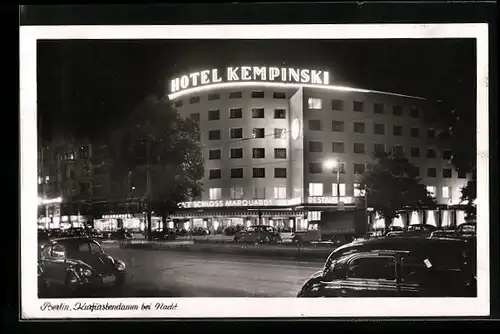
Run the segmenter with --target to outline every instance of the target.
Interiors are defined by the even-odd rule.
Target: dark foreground
[[[127,249],[112,247],[105,247],[106,252],[124,261],[128,269],[128,275],[124,288],[119,292],[111,292],[101,293],[92,297],[243,297],[295,297],[303,284],[314,272],[322,268],[323,264],[319,263],[245,257],[239,255],[207,254]],[[53,295],[49,296],[40,295],[40,297],[59,297]]]

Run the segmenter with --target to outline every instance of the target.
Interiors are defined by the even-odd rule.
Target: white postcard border
[[[20,26],[20,103],[21,175],[21,297],[22,319],[60,318],[143,318],[147,317],[172,318],[225,317],[358,317],[488,316],[490,311],[489,242],[489,162],[488,89],[488,24],[379,24],[307,25],[261,25],[117,26]],[[256,298],[152,298],[72,299],[50,300],[52,304],[67,305],[71,310],[76,302],[91,304],[138,305],[139,311],[42,311],[43,306],[48,300],[38,299],[36,278],[37,244],[36,228],[32,228],[37,216],[37,121],[36,42],[40,39],[251,39],[382,39],[410,38],[475,38],[477,42],[477,207],[478,298],[402,298],[340,299]],[[177,304],[176,310],[155,310],[156,303]],[[152,310],[145,312],[140,310],[141,304],[152,304]]]

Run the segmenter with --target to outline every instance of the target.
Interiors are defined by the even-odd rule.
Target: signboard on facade
[[[337,197],[308,197],[307,202],[309,204],[335,204],[339,203],[339,198]],[[352,204],[353,202],[353,197],[340,197],[340,203],[343,204]]]
[[[295,199],[269,199],[247,200],[216,200],[202,201],[184,202],[178,203],[178,208],[211,208],[234,207],[259,207],[280,206],[284,206],[297,205],[301,203],[300,197]]]
[[[228,67],[224,70],[216,69],[208,69],[183,75],[171,80],[170,85],[170,93],[174,93],[188,89],[206,85],[226,82],[250,82],[254,81],[263,82],[271,82],[294,83],[320,85],[329,85],[330,80],[328,71],[297,68],[246,66],[240,66],[236,67]]]

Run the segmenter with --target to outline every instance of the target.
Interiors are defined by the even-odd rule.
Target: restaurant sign
[[[182,202],[178,203],[178,208],[211,208],[234,207],[261,207],[278,206],[282,206],[297,205],[301,203],[301,198],[296,198],[294,199],[269,199],[247,200],[216,200],[202,201]]]
[[[220,72],[219,69],[209,69],[182,75],[171,80],[170,85],[170,93],[175,93],[183,90],[211,84],[233,82],[250,82],[254,81],[293,83],[319,85],[329,85],[330,80],[328,71],[297,68],[271,67],[260,66],[240,66],[236,67],[228,67]]]
[[[309,204],[338,204],[339,202],[345,204],[351,204],[355,201],[353,201],[353,197],[308,197],[307,202]]]

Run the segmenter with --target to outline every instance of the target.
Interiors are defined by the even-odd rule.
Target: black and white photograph
[[[483,315],[489,311],[489,230],[488,165],[477,152],[488,153],[487,56],[487,25],[353,25],[348,31],[336,26],[249,26],[133,27],[92,27],[26,28],[21,43],[21,105],[22,191],[23,209],[21,238],[23,309],[34,317],[113,316],[194,317],[198,316],[297,315],[332,316],[422,314],[438,310],[449,315]]]

